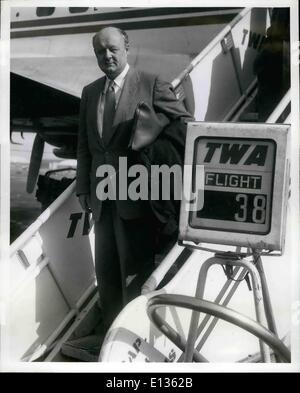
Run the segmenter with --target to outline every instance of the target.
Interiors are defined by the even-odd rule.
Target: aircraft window
[[[55,10],[55,7],[37,7],[36,12],[36,14],[38,17],[49,16],[53,14]]]
[[[85,12],[87,11],[89,7],[69,7],[69,12],[72,13],[78,13]]]

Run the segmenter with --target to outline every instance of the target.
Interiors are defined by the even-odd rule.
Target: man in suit
[[[138,295],[138,290],[153,269],[154,249],[155,220],[148,201],[126,199],[122,200],[116,196],[116,200],[100,200],[96,192],[98,183],[104,179],[97,177],[97,169],[104,165],[110,165],[115,169],[117,178],[119,171],[119,157],[127,158],[128,168],[139,161],[140,154],[133,151],[129,145],[132,138],[135,111],[140,102],[146,102],[165,123],[174,120],[190,118],[182,102],[177,100],[170,84],[162,81],[156,76],[130,68],[127,62],[129,45],[127,33],[114,27],[106,27],[93,37],[93,47],[100,69],[104,72],[105,76],[84,87],[81,100],[79,133],[78,137],[77,192],[81,206],[86,211],[91,211],[95,222],[95,267],[104,322],[107,328],[127,302]],[[136,276],[129,287],[127,281],[130,276]]]

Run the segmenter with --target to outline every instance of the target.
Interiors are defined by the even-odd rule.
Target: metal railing
[[[175,306],[195,311],[196,312],[203,312],[223,320],[240,327],[259,338],[262,341],[266,343],[269,347],[273,349],[282,362],[291,363],[291,354],[289,349],[285,346],[281,340],[277,338],[274,334],[257,322],[233,310],[210,301],[205,300],[183,295],[162,294],[152,297],[148,302],[148,307],[147,312],[150,319],[157,328],[178,346],[182,348],[181,341],[182,339],[177,332],[174,336],[174,330],[159,314],[157,309],[168,306]],[[202,356],[199,357],[194,349],[193,356],[194,360],[199,361],[205,361]]]

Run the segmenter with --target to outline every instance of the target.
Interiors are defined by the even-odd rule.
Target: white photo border
[[[84,6],[108,6],[112,7],[127,6],[144,6],[172,7],[179,6],[216,7],[221,6],[232,7],[290,7],[291,47],[291,77],[292,107],[291,111],[292,125],[292,143],[291,186],[292,190],[290,204],[292,212],[293,240],[293,252],[292,275],[293,279],[292,296],[292,364],[223,364],[185,363],[159,364],[149,363],[145,364],[115,363],[24,363],[20,362],[10,363],[6,362],[4,339],[5,341],[5,317],[6,297],[9,274],[9,242],[10,194],[9,112],[9,76],[10,66],[9,62],[10,8],[19,7],[53,6],[57,7],[72,6],[82,6],[83,0],[64,0],[1,0],[1,27],[0,82],[1,87],[0,110],[1,127],[0,136],[0,257],[0,336],[0,371],[13,372],[98,372],[102,373],[113,372],[166,372],[186,372],[190,373],[213,372],[300,372],[300,298],[299,227],[300,222],[299,215],[299,35],[298,2],[291,0],[199,0],[168,0],[120,1],[114,0],[84,1]]]

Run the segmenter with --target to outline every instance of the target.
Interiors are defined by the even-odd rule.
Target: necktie
[[[106,90],[103,118],[102,136],[104,143],[108,140],[111,130],[115,113],[115,92],[113,87],[114,83],[113,79],[109,83],[107,91]]]

